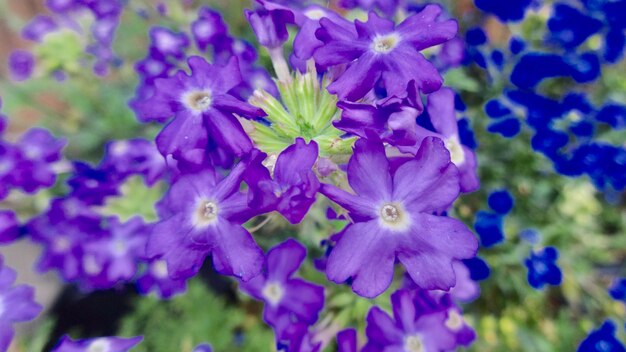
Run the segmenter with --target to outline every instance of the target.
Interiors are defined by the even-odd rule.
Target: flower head
[[[241,162],[232,169],[229,175],[222,179],[211,167],[197,174],[185,175],[175,182],[163,199],[160,213],[161,221],[154,225],[147,247],[147,256],[152,259],[161,258],[167,262],[167,271],[170,277],[176,279],[188,278],[196,274],[206,257],[211,253],[214,266],[219,273],[238,277],[247,282],[261,271],[263,257],[262,252],[250,234],[240,225],[255,215],[248,207],[246,194],[240,192],[239,187],[248,162]]]
[[[562,279],[562,275],[561,271],[557,265],[556,262],[558,258],[558,251],[553,247],[547,247],[538,252],[531,252],[530,256],[525,260],[525,264],[528,269],[528,283],[534,288],[539,289],[547,284],[554,285],[560,285]]]
[[[254,169],[250,170],[246,177],[251,187],[251,193],[250,204],[253,208],[274,209],[281,213],[291,223],[299,223],[304,217],[316,199],[316,194],[319,187],[319,181],[312,169],[318,158],[318,146],[313,140],[308,144],[301,138],[297,138],[294,144],[285,149],[277,158],[274,165],[270,165],[271,171],[265,168],[259,161]]]
[[[233,56],[226,66],[221,67],[207,63],[204,58],[193,56],[187,60],[191,70],[191,76],[181,71],[170,78],[155,80],[156,91],[151,98],[135,105],[143,120],[153,119],[159,121],[165,121],[174,115],[173,120],[161,131],[156,140],[159,151],[164,155],[172,154],[176,157],[180,155],[183,151],[206,148],[209,136],[226,149],[238,155],[244,154],[252,149],[252,144],[235,115],[250,118],[264,116],[263,111],[240,100],[231,94],[231,90],[243,82],[237,58]]]
[[[425,138],[414,159],[402,165],[393,174],[381,141],[358,140],[348,166],[348,181],[356,196],[330,185],[322,185],[320,192],[346,209],[354,223],[349,225],[329,256],[326,272],[331,281],[341,283],[352,277],[352,286],[355,292],[366,297],[376,297],[389,286],[393,277],[394,261],[398,259],[418,286],[425,289],[440,289],[447,290],[455,284],[455,277],[452,265],[453,260],[474,257],[477,247],[477,240],[465,225],[459,221],[448,217],[435,215],[448,208],[459,194],[459,181],[458,170],[450,161],[450,157],[441,140],[433,138]]]
[[[457,31],[457,24],[454,20],[436,21],[442,9],[436,5],[428,5],[420,13],[412,15],[396,27],[392,21],[381,18],[371,11],[367,22],[355,21],[355,31],[349,31],[327,18],[320,19],[321,28],[316,31],[317,38],[325,44],[315,51],[314,57],[317,64],[325,67],[344,64],[349,64],[345,72],[338,77],[328,88],[329,92],[336,94],[343,100],[355,101],[365,96],[380,79],[389,96],[404,94],[410,81],[414,81],[421,92],[430,93],[439,89],[443,80],[433,65],[424,58],[420,51],[445,42],[454,37]]]
[[[264,318],[267,323],[273,326],[276,332],[277,341],[284,340],[288,332],[283,324],[285,320],[302,323],[307,326],[313,324],[317,319],[319,311],[324,307],[324,291],[323,287],[292,277],[302,263],[306,256],[306,249],[299,243],[290,239],[273,248],[268,252],[266,262],[266,272],[247,282],[241,283],[240,289],[256,298],[265,302]]]

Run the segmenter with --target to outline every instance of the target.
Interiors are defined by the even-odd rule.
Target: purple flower
[[[73,340],[67,335],[65,334],[51,352],[79,352],[90,351],[113,352],[125,352],[134,347],[142,341],[144,337],[140,336],[130,338],[110,337],[102,337],[89,339]]]
[[[438,91],[429,95],[427,108],[430,121],[436,133],[433,133],[423,128],[418,128],[418,134],[417,143],[413,146],[409,148],[401,148],[401,150],[414,154],[424,138],[429,136],[433,136],[441,139],[450,153],[451,161],[458,167],[460,174],[460,182],[461,192],[471,192],[479,189],[479,181],[477,173],[477,160],[473,151],[469,148],[461,143],[455,109],[455,92],[449,88],[443,88]]]
[[[19,237],[20,233],[19,223],[17,218],[14,212],[10,210],[0,210],[0,245],[7,244],[12,242]]]
[[[145,83],[154,83],[155,78],[167,78],[169,73],[174,66],[174,65],[169,62],[165,56],[155,49],[151,49],[145,58],[139,61],[135,65],[135,71],[140,74]]]
[[[428,5],[420,13],[412,15],[396,27],[392,21],[386,20],[371,12],[366,24],[357,20],[355,24],[356,32],[346,30],[329,19],[324,18],[320,20],[321,27],[316,33],[317,38],[324,42],[324,46],[316,50],[314,56],[316,63],[325,67],[343,64],[349,64],[345,72],[328,87],[328,91],[336,95],[343,100],[355,101],[366,95],[380,79],[389,96],[405,94],[409,81],[415,81],[419,90],[428,93],[438,90],[442,84],[442,78],[433,65],[424,58],[420,51],[445,42],[454,37],[458,28],[457,24],[454,20],[436,21],[442,9],[436,5]]]
[[[116,175],[101,169],[92,167],[88,164],[80,162],[74,162],[74,174],[67,182],[72,189],[70,196],[78,199],[88,205],[103,205],[106,199],[111,196],[118,195],[119,191],[120,181]]]
[[[178,59],[181,59],[185,57],[185,50],[189,45],[189,39],[185,33],[177,33],[166,28],[160,27],[154,27],[150,30],[149,34],[151,42],[151,49],[155,50],[164,56],[171,56]]]
[[[99,226],[99,217],[94,213],[86,213],[86,206],[73,198],[65,200],[54,200],[49,211],[30,220],[26,226],[26,231],[34,242],[39,244],[43,247],[37,268],[38,272],[45,272],[52,269],[57,269],[64,280],[71,281],[79,279],[83,271],[83,244],[87,243],[92,236],[97,238],[102,235]]]
[[[407,147],[415,145],[418,141],[418,131],[419,127],[416,122],[416,119],[423,109],[421,100],[417,99],[401,99],[392,97],[374,105],[341,101],[337,105],[342,111],[341,120],[332,123],[335,127],[348,133],[356,135],[363,138],[367,137],[368,133],[375,132],[383,141],[399,147],[403,146]],[[409,84],[408,95],[416,94],[415,87]]]
[[[426,351],[431,352],[452,350],[456,345],[456,336],[447,326],[446,311],[437,305],[432,298],[425,295],[416,295],[413,291],[401,290],[392,294],[391,299],[393,311],[393,318],[376,306],[370,310],[367,317],[366,333],[368,341],[362,352],[389,351]]]
[[[301,138],[297,138],[294,144],[285,149],[277,158],[272,170],[273,180],[268,170],[258,161],[252,170],[247,174],[246,179],[251,186],[250,200],[249,204],[254,208],[272,210],[278,210],[287,220],[293,224],[299,223],[304,217],[316,199],[316,194],[319,187],[319,182],[312,168],[316,162],[318,155],[318,146],[313,140],[308,144]]]
[[[454,261],[453,266],[456,278],[456,285],[450,289],[449,294],[456,301],[466,303],[473,301],[480,296],[480,287],[478,283],[471,278],[471,273],[468,267],[461,261]]]
[[[350,9],[358,7],[366,11],[370,11],[378,8],[385,16],[389,17],[393,17],[397,10],[400,6],[404,6],[404,0],[340,0],[339,4],[343,7]]]
[[[20,167],[22,172],[20,178],[20,187],[29,193],[33,192],[41,187],[51,187],[56,180],[56,173],[53,168],[53,163],[60,160],[62,156],[61,152],[67,142],[64,138],[55,138],[49,131],[39,128],[32,128],[25,133],[20,139],[16,145],[20,149],[22,157],[20,163]]]
[[[58,26],[54,20],[51,16],[39,15],[29,21],[29,22],[22,30],[21,34],[23,38],[37,42],[41,41],[44,36],[49,33],[58,29]]]
[[[459,195],[459,177],[457,168],[450,162],[449,154],[439,139],[429,137],[424,140],[414,159],[402,165],[393,174],[381,141],[358,140],[347,168],[348,182],[357,195],[353,195],[333,186],[322,185],[320,192],[347,210],[354,223],[349,225],[329,256],[326,273],[330,280],[340,284],[352,277],[352,288],[357,294],[367,297],[375,297],[387,289],[393,279],[394,261],[398,259],[418,286],[424,289],[440,289],[447,290],[456,283],[452,262],[456,259],[470,258],[475,255],[478,243],[475,237],[461,221],[444,216],[434,215],[448,208]]]
[[[220,38],[222,38],[228,35],[228,29],[221,16],[218,12],[212,10],[206,7],[202,7],[199,11],[198,19],[191,23],[191,31],[197,47],[202,51],[206,50],[208,46]]]
[[[128,281],[134,277],[137,271],[137,259],[144,254],[149,230],[140,217],[134,217],[122,224],[117,217],[107,218],[107,227],[104,235],[82,244],[83,255],[82,257],[83,279],[88,282],[88,286],[96,288],[109,288],[120,282]]]
[[[160,213],[161,221],[154,226],[147,247],[147,257],[152,258],[163,258],[167,263],[167,270],[172,278],[179,279],[193,276],[199,269],[207,255],[211,254],[214,266],[219,273],[238,277],[247,282],[261,271],[263,259],[262,251],[242,224],[254,215],[247,206],[247,195],[238,191],[247,164],[241,161],[232,170],[228,176],[220,180],[214,169],[209,169],[200,173],[184,176],[174,183],[164,198]]]
[[[312,58],[316,49],[324,45],[324,43],[316,37],[315,33],[320,27],[320,19],[326,18],[342,28],[346,31],[351,32],[356,36],[354,29],[354,25],[343,17],[335,12],[319,5],[311,5],[301,10],[293,10],[295,17],[295,22],[300,28],[294,39],[293,48],[293,55],[290,62],[302,72],[306,72],[306,61]]]
[[[22,81],[26,80],[31,77],[34,69],[35,61],[34,56],[30,52],[23,50],[18,50],[13,51],[10,55],[8,60],[9,68],[11,75],[12,79],[16,81]]]
[[[21,157],[19,149],[10,144],[0,140],[0,200],[5,198],[8,194],[12,187],[19,185],[20,174],[19,176],[20,167],[18,167]]]
[[[357,352],[357,333],[355,329],[347,329],[341,331],[337,334],[337,338],[338,352]]]
[[[192,352],[212,352],[212,349],[210,345],[205,343],[204,343],[195,347]]]
[[[4,259],[0,254],[0,350],[7,351],[14,334],[12,324],[32,320],[41,312],[42,307],[34,301],[34,291],[32,287],[25,285],[21,285],[13,286],[16,276],[16,272],[12,269],[4,265]]]
[[[294,15],[292,11],[286,9],[281,6],[273,6],[272,2],[261,0],[256,1],[262,6],[253,11],[249,10],[245,10],[245,15],[253,30],[257,38],[259,43],[263,46],[271,49],[279,47],[290,37],[286,25],[294,23]]]
[[[265,302],[264,320],[275,329],[278,342],[284,338],[284,332],[281,328],[281,320],[287,319],[292,322],[301,322],[311,326],[317,319],[319,311],[324,307],[324,288],[302,280],[291,278],[301,265],[306,256],[306,248],[294,240],[290,239],[273,248],[268,252],[265,265],[266,269],[264,275],[259,275],[247,282],[242,282],[240,286],[241,290],[255,298]]]
[[[137,280],[137,286],[139,293],[146,294],[155,289],[158,293],[158,296],[164,299],[169,298],[178,293],[183,293],[186,289],[186,280],[182,279],[174,279],[170,278],[166,260],[157,259],[150,262],[146,270]]]
[[[78,5],[78,1],[76,0],[48,0],[46,1],[46,5],[52,12],[59,13],[65,13],[71,10],[74,10]]]
[[[135,139],[114,141],[108,143],[105,156],[100,165],[99,168],[117,176],[118,178],[123,179],[131,175],[142,175],[147,185],[153,186],[166,172],[166,167],[165,160],[159,152],[153,142],[143,139]]]
[[[161,132],[156,140],[160,152],[164,155],[172,154],[178,157],[183,150],[200,148],[205,149],[209,135],[220,145],[238,155],[244,154],[252,149],[252,144],[235,115],[250,118],[265,116],[263,110],[252,106],[230,94],[230,91],[243,81],[236,57],[232,57],[225,67],[208,64],[202,57],[193,56],[187,60],[192,72],[190,76],[181,70],[171,78],[155,80],[156,91],[153,97],[136,105],[136,109],[140,112],[140,119],[166,121],[169,117],[176,116]]]

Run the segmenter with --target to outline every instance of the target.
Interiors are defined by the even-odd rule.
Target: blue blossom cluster
[[[489,49],[486,34],[478,27],[467,32],[468,60],[487,70],[494,81],[503,81],[506,86],[502,95],[485,102],[484,111],[493,120],[488,127],[488,131],[509,138],[516,137],[526,126],[531,133],[533,149],[551,160],[557,172],[570,177],[587,175],[599,189],[606,191],[622,191],[626,186],[626,164],[624,160],[626,149],[621,145],[607,142],[603,136],[610,130],[623,130],[625,125],[626,105],[608,100],[598,107],[585,92],[584,88],[565,92],[560,98],[542,93],[541,83],[551,78],[561,77],[571,79],[580,85],[596,81],[600,75],[603,65],[610,65],[619,61],[625,46],[623,21],[616,13],[626,6],[625,1],[573,1],[566,3],[558,3],[552,6],[553,11],[547,23],[548,31],[543,47],[527,45],[519,36],[511,37],[507,50]],[[589,49],[588,41],[605,32],[603,49],[599,52]]]

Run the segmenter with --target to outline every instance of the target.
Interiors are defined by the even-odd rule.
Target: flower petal
[[[242,226],[233,224],[226,221],[220,221],[215,228],[211,228],[213,243],[212,256],[214,267],[220,274],[236,276],[244,281],[250,280],[261,272],[264,260],[263,253],[250,234]]]

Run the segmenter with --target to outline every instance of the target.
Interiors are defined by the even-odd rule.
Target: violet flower
[[[45,35],[58,29],[58,26],[54,20],[51,16],[39,15],[29,21],[27,25],[22,28],[21,34],[24,39],[26,39],[37,42],[40,42]]]
[[[156,119],[164,121],[173,116],[175,117],[161,132],[156,139],[159,150],[163,155],[172,154],[176,156],[186,149],[205,148],[209,134],[218,144],[238,155],[246,154],[252,148],[252,144],[235,115],[250,118],[265,116],[263,111],[244,102],[231,95],[230,91],[242,82],[242,78],[237,58],[233,56],[225,67],[221,67],[207,63],[205,59],[197,56],[192,56],[187,60],[192,72],[190,76],[181,70],[171,78],[155,80],[156,91],[153,97],[136,105],[142,120]]]
[[[265,302],[264,315],[264,320],[276,329],[277,341],[282,339],[279,323],[286,315],[291,322],[299,321],[311,326],[317,320],[319,311],[324,307],[324,288],[300,279],[290,278],[298,269],[306,257],[306,248],[293,239],[289,239],[269,250],[265,263],[266,271],[263,275],[259,275],[247,282],[242,282],[240,286],[241,290],[255,298]]]
[[[124,179],[131,175],[141,175],[144,179],[147,185],[152,186],[166,173],[166,165],[165,160],[159,152],[153,142],[143,139],[121,140],[109,142],[106,148],[105,156],[99,166],[99,168],[115,175],[120,179]]]
[[[398,259],[418,286],[424,289],[440,289],[447,290],[456,283],[452,262],[456,259],[466,259],[474,256],[478,246],[477,239],[461,221],[444,216],[434,215],[448,208],[459,195],[459,181],[458,170],[450,161],[449,154],[439,139],[429,137],[424,140],[414,159],[402,165],[393,174],[381,141],[360,140],[356,143],[354,153],[348,165],[348,182],[357,195],[353,195],[334,186],[322,184],[321,193],[348,210],[353,223],[348,226],[328,258],[326,273],[329,279],[337,283],[342,283],[352,277],[352,289],[358,294],[365,297],[374,297],[387,290],[393,278],[394,262]]]
[[[218,12],[212,10],[207,7],[201,7],[199,10],[198,19],[191,23],[191,32],[197,47],[202,51],[206,50],[208,46],[218,39],[228,35],[228,29],[221,16]]]
[[[9,70],[11,75],[11,78],[16,81],[22,81],[26,80],[30,78],[33,72],[35,64],[35,59],[32,53],[27,51],[18,49],[13,51],[10,55],[8,59]]]
[[[458,27],[454,20],[436,21],[442,11],[438,5],[428,5],[419,13],[412,15],[396,27],[392,21],[381,18],[373,12],[370,12],[368,21],[364,23],[357,20],[355,24],[356,32],[348,31],[329,19],[324,18],[320,20],[321,28],[316,31],[317,38],[324,42],[324,46],[316,50],[314,56],[316,63],[325,67],[343,64],[349,64],[345,72],[328,86],[328,91],[336,95],[343,100],[355,101],[366,95],[380,79],[389,96],[404,94],[410,81],[415,81],[419,90],[429,94],[441,88],[443,80],[435,67],[419,52],[424,49],[441,44],[451,39],[456,35]]]
[[[0,254],[0,351],[7,351],[14,334],[12,324],[32,320],[41,312],[42,307],[34,301],[34,291],[32,287],[25,285],[20,285],[14,286],[13,284],[16,278],[16,272],[12,269],[4,265],[4,259]]]
[[[83,252],[82,261],[83,277],[91,288],[107,288],[112,287],[119,282],[124,282],[133,278],[137,271],[137,259],[144,254],[149,230],[140,217],[133,217],[123,224],[116,216],[108,219],[107,231],[104,235],[82,244]]]
[[[179,59],[185,58],[185,50],[189,45],[189,39],[185,33],[177,33],[164,27],[154,27],[150,30],[149,34],[151,42],[151,49],[153,49],[165,56],[170,56]]]
[[[358,352],[357,345],[357,333],[355,329],[347,329],[340,331],[337,335],[336,339],[337,337],[338,352]]]
[[[68,335],[64,335],[51,352],[82,352],[87,351],[110,352],[127,352],[138,344],[143,340],[142,336],[133,337],[131,338],[109,337],[101,337],[89,339],[76,340],[72,340]]]
[[[20,163],[20,186],[25,192],[31,193],[42,187],[51,187],[56,180],[56,174],[52,164],[60,160],[62,156],[62,150],[65,146],[67,142],[65,138],[55,138],[49,131],[39,128],[31,128],[22,136],[16,145],[20,149],[22,157]]]
[[[20,229],[18,220],[14,212],[10,210],[0,210],[0,245],[8,244],[12,242],[20,236]]]
[[[137,280],[137,287],[139,292],[143,294],[147,294],[151,291],[156,291],[159,297],[165,299],[169,298],[178,293],[183,293],[186,289],[186,280],[182,279],[174,279],[170,278],[166,260],[157,259],[150,262],[146,270]]]
[[[368,344],[363,348],[362,352],[389,351],[415,351],[434,352],[452,350],[456,345],[456,337],[446,326],[446,316],[445,311],[440,311],[437,306],[431,311],[424,311],[425,307],[420,300],[428,297],[416,297],[412,291],[400,290],[391,295],[393,318],[378,307],[371,308],[367,316],[366,334],[368,338]]]
[[[434,128],[435,133],[427,130],[421,127],[417,129],[417,142],[414,146],[408,147],[399,147],[403,151],[415,154],[423,139],[429,136],[433,136],[441,139],[450,153],[451,161],[458,167],[460,174],[460,182],[461,192],[471,192],[476,190],[480,187],[477,171],[477,160],[476,156],[472,150],[461,143],[458,127],[458,122],[455,109],[455,92],[449,88],[443,88],[429,95],[427,109],[430,122]]]
[[[247,282],[262,270],[263,253],[248,231],[241,225],[255,215],[248,208],[246,195],[238,191],[247,163],[239,162],[228,176],[220,180],[214,169],[209,169],[200,173],[182,176],[178,181],[174,183],[164,198],[160,216],[162,220],[154,226],[147,247],[147,257],[152,258],[163,258],[167,263],[167,271],[173,279],[187,278],[196,274],[207,255],[211,254],[215,270],[224,275],[233,275]]]
[[[269,49],[273,49],[282,46],[285,41],[289,38],[289,34],[287,30],[287,24],[294,24],[294,15],[292,11],[279,7],[273,7],[270,1],[256,0],[261,6],[252,11],[247,9],[245,11],[245,15],[255,34],[259,43],[263,46]],[[266,7],[266,3],[271,5]]]
[[[292,224],[300,223],[316,199],[316,194],[320,184],[312,169],[317,160],[318,154],[318,146],[313,140],[308,144],[301,138],[297,138],[294,144],[286,148],[277,158],[271,172],[261,165],[259,160],[251,171],[247,174],[246,178],[251,188],[249,205],[255,209],[276,210],[282,214]]]

